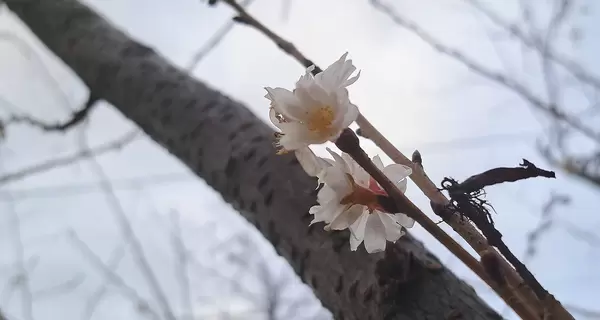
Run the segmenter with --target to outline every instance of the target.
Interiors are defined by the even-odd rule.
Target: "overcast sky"
[[[468,72],[465,68],[436,53],[415,36],[397,27],[386,16],[372,8],[367,1],[319,0],[291,1],[286,11],[285,1],[255,0],[249,10],[324,68],[347,50],[362,76],[350,89],[350,96],[367,118],[407,155],[416,148],[420,149],[429,176],[437,183],[446,175],[461,179],[496,166],[515,166],[523,157],[543,167],[548,166],[535,150],[535,139],[543,137],[543,119],[518,97]],[[115,182],[118,198],[177,314],[186,313],[177,272],[177,258],[171,237],[171,212],[180,214],[184,241],[203,266],[196,266],[189,280],[194,295],[193,310],[201,319],[222,319],[214,312],[229,309],[241,319],[265,319],[262,295],[266,290],[260,279],[267,267],[270,281],[277,284],[282,296],[277,309],[280,319],[327,319],[329,315],[260,236],[215,193],[155,143],[142,136],[121,151],[97,157],[105,172]],[[35,297],[35,319],[80,319],[85,312],[85,303],[106,279],[65,233],[71,228],[104,261],[119,253],[123,241],[115,209],[99,189],[93,163],[86,161],[2,186],[0,225],[0,306],[16,319],[21,319],[21,292],[10,285],[19,269],[15,239],[22,238]],[[62,119],[85,102],[87,89],[68,68],[52,56],[6,8],[0,16],[0,105],[3,118],[13,109],[50,121]],[[132,37],[147,44],[178,66],[186,67],[195,53],[233,14],[224,4],[212,9],[198,0],[87,0],[89,4]],[[256,31],[239,25],[193,70],[193,76],[243,102],[266,122],[268,105],[264,96],[264,86],[291,87],[304,69]],[[542,95],[535,59],[522,55],[518,47],[506,45],[507,38],[489,30],[489,24],[458,0],[432,0],[421,2],[399,1],[395,8],[418,22],[448,44],[465,49],[476,60],[521,79]],[[568,207],[557,208],[557,216],[593,233],[600,225],[598,191],[559,172],[557,180],[539,179],[488,189],[488,197],[499,214],[493,216],[508,245],[522,258],[528,232],[538,224],[541,209],[551,192],[569,195],[573,201]],[[572,236],[561,223],[544,234],[536,255],[528,265],[545,287],[565,304],[595,309],[600,288],[598,269],[600,249]],[[106,103],[95,110],[85,128],[66,134],[47,134],[26,126],[11,126],[0,148],[0,172],[7,173],[78,149],[84,136],[92,147],[118,138],[135,127]],[[490,305],[500,311],[505,308],[490,290],[417,225],[412,232],[459,276],[471,284]],[[132,319],[139,314],[130,295],[112,285],[92,319]],[[560,49],[582,61],[588,69],[599,74],[597,35],[589,32],[577,48],[563,40]],[[143,297],[153,296],[131,253],[126,253],[117,271]],[[591,15],[577,20],[575,26],[587,31],[600,28],[592,7]],[[428,200],[411,184],[407,193],[421,208],[428,208]],[[79,282],[73,292],[43,292],[66,281]],[[513,1],[506,1],[496,10],[508,15],[516,13]],[[565,93],[566,104],[582,102],[580,93]],[[260,254],[247,257],[245,243],[255,243]],[[14,234],[15,214],[19,217],[21,235]],[[230,278],[239,279],[242,289],[231,286]],[[379,152],[371,143],[365,143],[370,154]],[[251,267],[235,264],[241,259],[250,260]],[[302,305],[303,313],[294,312]]]

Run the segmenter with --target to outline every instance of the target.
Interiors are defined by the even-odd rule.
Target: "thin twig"
[[[91,94],[82,108],[73,112],[68,120],[62,122],[50,124],[27,115],[13,115],[3,123],[3,126],[7,126],[13,124],[25,123],[38,128],[44,131],[51,132],[64,132],[80,123],[87,118],[88,115],[97,103],[98,99]]]
[[[540,222],[537,227],[530,231],[527,235],[527,244],[524,256],[523,257],[523,262],[528,263],[534,256],[536,252],[536,248],[537,242],[543,233],[548,231],[552,227],[554,223],[554,219],[553,214],[554,210],[557,205],[564,205],[568,204],[571,200],[568,195],[560,195],[552,194],[550,199],[548,201],[543,207]]]
[[[500,85],[519,95],[533,106],[542,111],[572,127],[591,139],[600,143],[600,133],[595,131],[573,116],[556,108],[551,107],[522,84],[482,65],[454,48],[447,46],[427,32],[414,22],[396,12],[392,6],[383,3],[377,0],[369,0],[374,8],[386,15],[396,24],[409,31],[440,53],[445,55],[462,64],[475,73]]]
[[[16,257],[16,264],[18,271],[18,284],[21,290],[22,306],[22,313],[25,320],[34,320],[33,299],[33,294],[30,285],[30,278],[29,273],[26,267],[26,260],[25,249],[23,243],[21,231],[21,221],[18,213],[15,207],[14,201],[9,201],[7,204],[12,219],[11,228],[13,235],[14,246]]]
[[[82,317],[82,320],[87,320],[91,319],[98,305],[101,301],[109,288],[108,283],[104,283],[90,295],[86,301]],[[114,273],[114,271],[118,266],[125,255],[125,245],[120,245],[114,249],[110,255],[106,264],[103,264],[107,270]]]
[[[189,272],[189,259],[187,250],[186,250],[182,236],[181,223],[180,215],[176,210],[172,210],[170,215],[171,217],[171,240],[177,256],[176,271],[176,276],[178,279],[181,292],[181,297],[183,301],[185,309],[184,315],[191,318],[193,314],[193,303],[191,295]]]
[[[127,240],[131,246],[131,250],[132,254],[135,259],[140,270],[147,282],[153,295],[161,309],[164,317],[170,320],[176,320],[176,319],[164,291],[160,285],[146,257],[142,246],[139,240],[135,234],[125,211],[116,195],[111,183],[101,166],[94,157],[87,159],[91,165],[92,169],[99,178],[101,187],[108,203],[114,214],[123,235]]]
[[[541,51],[542,45],[542,40],[538,37],[534,35],[528,35],[517,25],[509,23],[477,0],[463,0],[483,14],[491,21],[505,30],[511,35],[517,38],[523,44],[527,47],[533,50]],[[597,90],[600,90],[600,78],[594,75],[590,74],[576,62],[571,60],[565,56],[558,53],[550,49],[545,52],[548,58],[552,60],[569,72],[577,79],[592,86]]]
[[[105,265],[101,258],[94,253],[85,242],[83,242],[75,232],[71,230],[68,235],[72,242],[87,260],[91,264],[103,274],[107,280],[119,288],[121,292],[137,306],[143,306],[148,316],[155,320],[160,320],[160,317],[149,302],[139,295],[137,291],[126,283],[124,279],[113,270]]]
[[[63,167],[84,159],[93,157],[112,151],[119,150],[131,142],[139,136],[139,131],[136,129],[119,138],[91,149],[85,150],[81,150],[74,154],[59,158],[49,160],[0,176],[0,185],[5,184],[22,179],[30,175],[37,174],[61,167]]]
[[[196,68],[200,61],[206,57],[212,50],[214,50],[233,29],[237,22],[230,20],[216,31],[208,41],[204,43],[200,49],[196,52],[187,66],[186,69],[188,72],[192,72]],[[245,0],[239,5],[244,8],[248,7],[255,0]]]

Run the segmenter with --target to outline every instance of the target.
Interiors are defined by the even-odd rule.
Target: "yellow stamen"
[[[310,131],[317,133],[321,135],[326,135],[331,129],[330,127],[333,122],[334,118],[334,112],[332,107],[325,105],[326,106],[321,106],[310,111],[306,125]]]

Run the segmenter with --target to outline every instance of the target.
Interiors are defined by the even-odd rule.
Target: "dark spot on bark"
[[[157,68],[155,64],[148,62],[144,61],[138,66],[141,71],[145,73],[155,73],[157,70]]]
[[[241,132],[245,131],[249,129],[253,126],[253,123],[251,122],[247,122],[245,123],[240,126],[238,131]]]
[[[234,116],[232,113],[226,113],[221,117],[221,121],[223,122],[227,122],[231,120]]]
[[[273,198],[274,194],[274,192],[275,191],[271,190],[266,194],[264,201],[264,203],[266,206],[270,206],[272,203]]]
[[[264,157],[260,158],[258,162],[257,161],[258,168],[260,168],[267,162],[268,158],[267,156],[262,156]]]
[[[240,193],[240,189],[239,185],[235,184],[237,185],[234,185],[231,192],[231,196],[235,199],[237,199],[238,198]]]
[[[204,112],[209,112],[214,108],[217,106],[218,102],[213,100],[211,100],[202,108]]]
[[[363,299],[363,301],[364,303],[368,303],[372,299],[374,295],[374,291],[373,286],[369,286],[364,294]]]
[[[298,253],[296,247],[294,246],[292,246],[290,252],[290,257],[292,261],[296,261],[297,257],[298,257]]]
[[[252,201],[250,205],[250,208],[249,208],[251,212],[255,213],[257,208],[257,203],[254,201]]]
[[[349,297],[353,299],[357,297],[356,296],[358,288],[358,280],[355,280],[350,286],[348,291],[349,295]]]
[[[159,92],[164,90],[166,87],[167,86],[167,82],[165,81],[160,81],[159,79],[155,85],[155,92]]]
[[[345,320],[345,317],[342,311],[341,310],[337,310],[339,311],[337,312],[335,317],[336,319],[337,320]]]
[[[252,143],[256,143],[260,142],[264,140],[263,136],[257,136],[253,137],[250,141]]]
[[[171,98],[165,98],[161,101],[160,106],[163,108],[168,108],[172,105],[173,101]]]
[[[254,157],[256,153],[256,149],[252,149],[244,156],[244,160],[247,161],[248,161]]]
[[[167,124],[171,122],[172,118],[171,114],[167,112],[168,113],[164,113],[160,118],[160,123],[164,125],[165,124]]]
[[[213,184],[217,184],[218,180],[218,173],[216,172],[212,172],[210,175],[210,182]]]
[[[268,228],[267,232],[273,246],[277,246],[278,242],[279,244],[280,237],[276,229],[275,224],[272,220],[269,220],[268,224]]]
[[[198,103],[194,100],[191,100],[187,102],[186,103],[184,106],[185,109],[191,109]]]
[[[343,289],[343,277],[339,276],[337,279],[336,284],[334,288],[335,292],[339,294]]]
[[[299,267],[300,269],[298,273],[301,275],[303,275],[305,271],[306,265],[310,256],[310,250],[305,250],[302,255],[301,259],[300,260]]]
[[[316,277],[316,276],[313,275],[311,278],[311,283],[312,287],[316,290],[318,290],[318,281]]]
[[[122,87],[126,88],[127,89],[131,87],[132,87],[133,82],[133,78],[130,76],[126,76],[121,80],[122,82]]]
[[[258,187],[258,189],[262,189],[266,186],[270,179],[269,174],[267,173],[260,178],[257,185]]]
[[[237,166],[237,161],[235,158],[231,157],[230,157],[226,165],[225,170],[225,174],[227,177],[231,177],[233,174]]]
[[[235,138],[238,134],[238,132],[236,131],[234,131],[229,134],[227,139],[230,141],[234,140]]]
[[[131,41],[130,44],[121,51],[121,54],[127,57],[142,57],[153,53],[153,51],[151,48],[141,44]]]

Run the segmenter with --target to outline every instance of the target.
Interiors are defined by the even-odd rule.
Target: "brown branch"
[[[386,198],[390,199],[384,205],[389,207],[393,201],[392,212],[400,212],[406,214],[413,219],[450,251],[494,290],[500,295],[511,308],[524,319],[537,319],[536,315],[532,314],[530,310],[511,294],[507,290],[503,290],[498,286],[503,283],[492,280],[481,264],[467,252],[451,237],[441,229],[430,219],[397,188],[382,171],[377,168],[366,153],[360,146],[359,139],[352,130],[347,128],[342,133],[335,144],[341,151],[348,154],[372,177],[376,180],[387,193],[387,197],[379,197],[380,201]]]
[[[513,182],[530,178],[537,177],[556,178],[554,171],[548,171],[537,167],[532,163],[525,159],[523,159],[523,163],[518,167],[511,168],[501,167],[492,169],[476,175],[474,175],[466,179],[461,183],[458,184],[452,187],[457,188],[466,193],[471,193],[482,189],[485,187],[506,182]]]

